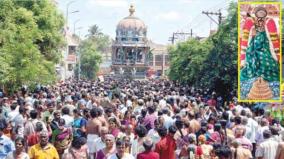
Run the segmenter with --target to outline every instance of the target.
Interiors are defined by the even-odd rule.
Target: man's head
[[[40,145],[42,146],[46,146],[48,143],[48,138],[49,140],[48,135],[48,131],[41,131],[40,134]]]
[[[35,131],[37,132],[41,132],[43,130],[43,126],[42,122],[37,122],[35,126]]]
[[[242,118],[240,116],[236,116],[234,120],[236,124],[241,124]]]
[[[82,145],[83,146],[85,143],[86,145],[86,139],[83,137],[77,137],[73,139],[71,145],[73,147],[76,149],[80,149]]]
[[[108,134],[108,128],[104,126],[105,127],[102,127],[100,131],[100,135],[103,141],[104,139],[106,134]]]
[[[194,144],[196,141],[196,136],[193,134],[189,134],[188,136],[188,140],[190,144]]]
[[[270,126],[269,129],[270,130],[272,135],[279,135],[280,128],[279,128],[276,126]]]
[[[205,135],[202,135],[198,136],[198,139],[199,143],[204,144],[206,142],[206,138]]]
[[[230,159],[231,157],[232,152],[231,151],[230,147],[229,147],[226,145],[222,145],[216,149],[215,150],[216,155],[220,158],[218,159]]]
[[[63,129],[65,126],[65,120],[62,118],[61,117],[58,121],[58,125],[60,129]]]
[[[145,138],[143,142],[143,146],[145,150],[146,151],[150,151],[152,149],[153,145],[153,140],[152,142],[151,138],[147,138],[149,137]]]
[[[36,119],[38,114],[36,110],[31,110],[30,112],[30,116],[32,119]]]
[[[165,137],[167,134],[167,129],[164,127],[162,126],[157,129],[157,130],[160,137]]]
[[[10,107],[12,109],[10,110],[15,110],[17,107],[17,103],[15,102],[13,103],[12,103]]]
[[[169,127],[169,134],[172,136],[174,136],[175,132],[176,134],[177,128],[176,127],[172,125],[172,126]]]
[[[92,118],[96,118],[97,117],[99,113],[98,112],[98,108],[93,108],[90,110],[90,114]]]
[[[124,140],[120,139],[119,138],[116,142],[117,153],[120,155],[124,154],[125,150],[125,144]]]
[[[79,109],[74,109],[73,111],[74,117],[78,117],[81,116],[81,113]]]
[[[263,134],[264,139],[269,139],[272,135],[270,130],[265,130],[264,129]]]
[[[267,119],[266,118],[262,118],[260,122],[260,124],[263,128],[263,126],[267,126],[269,123]]]
[[[54,115],[54,118],[57,122],[59,120],[61,116],[60,111],[55,111],[53,115]]]
[[[112,114],[113,112],[113,109],[111,107],[107,107],[109,108],[106,108],[105,112],[109,118]]]
[[[147,133],[147,129],[142,125],[140,125],[135,128],[135,132],[140,138],[145,137]]]
[[[21,114],[25,114],[27,110],[26,111],[25,107],[21,106],[20,108],[19,106],[19,113]]]
[[[235,130],[235,136],[238,137],[242,137],[244,135],[245,129],[245,128],[241,126],[237,126]]]
[[[62,110],[62,114],[65,115],[69,115],[70,113],[70,109],[68,107],[64,107]]]
[[[46,105],[48,109],[49,112],[53,112],[55,108],[54,102],[50,100],[47,100],[46,102],[47,104]]]
[[[6,125],[8,125],[6,120],[4,119],[0,119],[0,136],[4,135],[3,134],[4,129],[8,126]]]

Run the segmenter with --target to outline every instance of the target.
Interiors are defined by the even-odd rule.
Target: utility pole
[[[76,25],[80,20],[81,19],[77,19],[73,24],[73,31],[74,29],[73,33],[75,36],[76,32]]]
[[[176,39],[175,34],[174,32],[172,37],[171,38],[170,36],[168,41],[171,41],[172,44],[174,44],[174,40]]]
[[[78,80],[82,79],[81,78],[81,53],[80,46],[79,48],[78,54],[79,60],[79,64],[78,68],[79,66],[78,71]],[[79,30],[79,43],[78,47],[80,44],[81,40],[80,41],[80,36],[81,34]]]
[[[202,14],[204,14],[208,16],[212,21],[218,25],[220,25],[222,20],[222,14],[220,10],[217,12],[212,12],[206,11],[202,11]],[[215,15],[218,16],[218,22],[211,16]]]
[[[190,35],[191,39],[193,35],[192,28],[190,33],[184,32],[174,32],[172,37],[169,37],[169,42],[170,40],[173,45],[175,41],[175,39],[179,39],[178,36],[182,36],[185,37],[186,35]]]

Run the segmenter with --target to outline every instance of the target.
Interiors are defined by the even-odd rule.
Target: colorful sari
[[[63,130],[57,129],[53,131],[52,137],[52,141],[54,144],[54,146],[57,150],[59,154],[62,154],[63,153],[65,149],[67,149],[72,139],[72,131],[68,128],[64,128]]]
[[[270,52],[269,40],[268,39],[265,31],[261,31],[263,32],[258,32],[255,37],[253,37],[246,52],[246,63],[245,67],[241,70],[241,81],[249,80],[250,79],[256,77],[261,77],[268,82],[279,81],[279,65],[277,61],[273,59],[273,58]]]
[[[280,68],[279,64],[272,56],[270,49],[269,39],[268,38],[265,31],[261,31],[263,32],[257,32],[254,38],[253,36],[246,51],[246,62],[245,67],[241,69],[240,75],[241,87],[241,94],[242,98],[246,98],[247,95],[252,87],[253,82],[258,78],[261,77],[270,84],[269,85],[269,86],[273,93],[273,98],[275,98],[279,97],[279,82],[280,78],[279,73]]]

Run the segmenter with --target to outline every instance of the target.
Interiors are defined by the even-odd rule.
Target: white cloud
[[[125,0],[89,0],[89,4],[93,6],[107,7],[116,8],[123,8],[128,7],[128,2]]]
[[[171,12],[161,13],[156,16],[157,20],[158,19],[169,21],[173,21],[180,20],[181,19],[181,15],[177,12],[175,11],[169,11]]]

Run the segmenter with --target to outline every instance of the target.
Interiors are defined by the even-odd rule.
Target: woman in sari
[[[16,150],[9,153],[8,154],[6,158],[7,159],[30,159],[29,155],[25,152],[25,139],[21,137],[17,137],[19,138],[16,138],[15,142],[15,146]]]
[[[255,10],[255,19],[249,17],[247,18],[243,28],[243,33],[241,41],[241,70],[240,74],[241,88],[241,99],[273,99],[279,97],[279,78],[280,80],[279,73],[279,41],[276,24],[272,18],[267,18],[267,12],[265,8],[261,7],[257,7]],[[257,88],[257,91],[252,91],[255,82],[258,83],[267,83],[267,87]],[[258,94],[254,93],[258,91]]]
[[[110,117],[108,121],[109,121],[109,130],[111,134],[115,137],[117,137],[120,131],[118,127],[118,124],[116,118],[112,117]]]
[[[72,130],[69,128],[67,128],[63,125],[65,125],[65,120],[61,118],[60,120],[59,118],[58,128],[53,131],[52,134],[52,142],[56,149],[59,155],[60,157],[68,147],[70,145],[72,138]]]
[[[115,148],[115,144],[114,146],[115,139],[113,135],[109,134],[108,134],[106,135],[105,136],[105,141],[106,147],[100,150],[96,153],[96,159],[106,159],[110,156],[115,153],[116,149]]]

